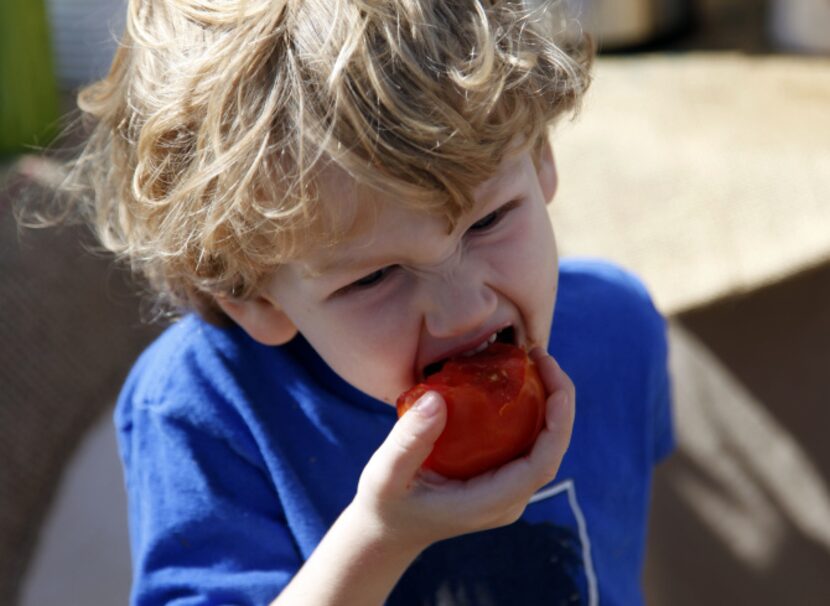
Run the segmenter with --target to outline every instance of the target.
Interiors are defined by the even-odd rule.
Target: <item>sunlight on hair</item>
[[[340,200],[321,200],[313,183],[321,170],[333,163],[363,185],[390,194],[403,205],[445,218],[452,225],[472,204],[472,189],[492,175],[515,136],[538,149],[550,126],[577,110],[589,82],[593,50],[589,40],[568,35],[557,12],[560,4],[501,0],[455,3],[436,0],[373,2],[359,0],[129,0],[125,32],[107,77],[81,90],[77,102],[93,132],[80,157],[66,165],[67,175],[60,188],[83,220],[93,223],[103,246],[127,262],[174,309],[211,307],[215,296],[250,297],[280,264],[296,258],[311,246],[324,245],[340,237],[330,216]]]

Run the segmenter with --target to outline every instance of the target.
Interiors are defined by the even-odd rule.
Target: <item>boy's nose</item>
[[[473,331],[484,324],[495,313],[498,303],[497,294],[483,281],[456,279],[452,278],[435,282],[430,290],[425,321],[427,331],[434,337],[447,338],[461,335]]]

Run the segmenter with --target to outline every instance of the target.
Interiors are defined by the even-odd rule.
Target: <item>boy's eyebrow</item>
[[[363,268],[384,267],[395,262],[387,255],[376,257],[356,260],[348,256],[338,256],[314,265],[308,264],[303,264],[301,272],[304,278],[310,278],[314,279],[323,277],[328,274],[346,270],[347,267],[350,272],[357,272]]]
[[[347,268],[356,273],[363,268],[384,267],[396,262],[388,254],[376,258],[354,259],[348,256],[337,255],[315,264],[303,263],[302,276],[306,278],[316,279],[335,272],[342,271]],[[499,174],[487,182],[483,189],[477,192],[481,197],[482,206],[486,208],[493,204],[494,200],[507,195],[516,183],[516,173],[512,170],[502,170]],[[510,169],[514,166],[511,162]]]
[[[504,195],[506,189],[511,188],[516,179],[516,173],[512,170],[515,166],[515,163],[510,163],[507,168],[503,167],[501,171],[491,179],[479,186],[480,189],[474,193],[483,196],[483,206],[489,206],[493,201],[493,199]]]

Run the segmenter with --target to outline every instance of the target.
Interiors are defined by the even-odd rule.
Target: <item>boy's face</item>
[[[556,176],[551,153],[547,147],[537,167],[530,152],[507,157],[496,174],[475,190],[475,207],[464,215],[450,234],[443,219],[396,205],[387,194],[375,192],[368,199],[361,193],[357,223],[351,238],[280,267],[265,286],[257,304],[261,312],[258,326],[222,305],[257,340],[275,342],[261,326],[271,321],[296,327],[333,370],[358,389],[392,404],[400,393],[424,377],[430,366],[452,355],[476,350],[497,337],[528,348],[547,345],[558,281],[556,246],[546,207],[555,190]],[[343,202],[359,194],[349,178],[339,174],[321,184],[321,194]]]

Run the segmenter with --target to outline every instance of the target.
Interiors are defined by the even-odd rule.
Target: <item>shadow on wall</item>
[[[658,472],[646,575],[647,596],[649,604],[681,606],[705,603],[800,604],[825,604],[830,591],[830,493],[827,480],[827,445],[817,449],[808,447],[803,440],[804,431],[793,425],[793,411],[815,410],[827,383],[811,383],[805,371],[803,384],[798,386],[798,369],[809,349],[798,346],[797,334],[793,334],[793,350],[779,349],[773,354],[781,358],[779,381],[793,380],[793,388],[782,415],[775,407],[774,389],[762,391],[774,397],[763,403],[704,343],[676,321],[671,327],[672,371],[675,383],[678,451]],[[707,328],[698,316],[689,321],[702,335],[719,323],[721,339],[727,339],[723,311]],[[765,339],[744,341],[743,348],[766,350]],[[805,330],[815,329],[828,340],[830,324],[817,323]],[[826,429],[826,414],[813,422]],[[830,347],[822,353],[824,361],[830,359]],[[732,343],[740,328],[732,327]]]

